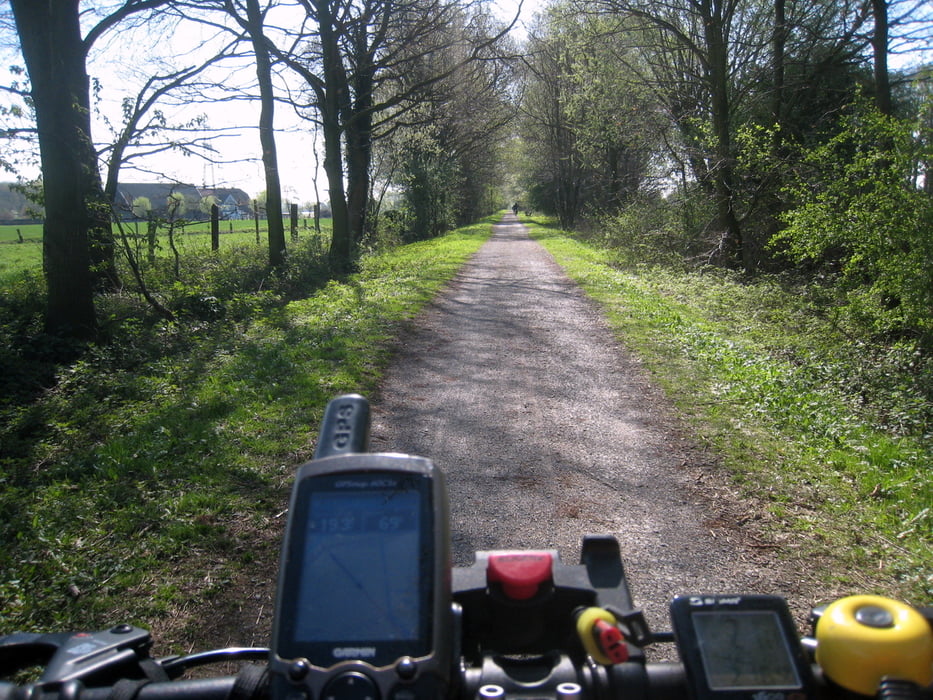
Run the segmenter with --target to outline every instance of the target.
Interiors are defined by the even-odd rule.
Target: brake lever
[[[144,674],[139,664],[148,658],[152,642],[149,631],[122,623],[107,630],[91,632],[43,634],[16,633],[3,637],[0,642],[0,674],[8,675],[33,666],[43,666],[40,683],[59,683],[78,679],[86,685],[105,685],[121,678],[141,678]]]
[[[207,651],[184,656],[167,657],[159,660],[159,664],[170,678],[176,678],[189,669],[210,664],[237,661],[269,661],[269,649],[262,647],[231,647],[223,649]]]

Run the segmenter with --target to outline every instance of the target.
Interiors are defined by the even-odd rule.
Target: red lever
[[[541,584],[552,579],[552,558],[551,553],[529,551],[507,553],[491,554],[488,561],[487,581],[501,583],[504,594],[509,598],[515,600],[527,600],[536,595]]]

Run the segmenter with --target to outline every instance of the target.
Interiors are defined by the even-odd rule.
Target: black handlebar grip
[[[135,700],[229,700],[237,677],[227,677],[164,682],[156,682],[135,686]],[[118,695],[114,695],[114,686],[86,688],[78,681],[68,681],[63,684],[35,685],[16,685],[0,681],[0,700],[110,700]]]
[[[370,411],[368,400],[354,393],[333,398],[326,407],[314,455],[314,459],[346,454],[367,452],[369,444]]]

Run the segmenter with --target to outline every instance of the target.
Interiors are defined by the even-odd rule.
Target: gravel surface
[[[429,457],[448,475],[455,565],[471,564],[475,550],[524,548],[557,549],[565,562],[578,563],[581,537],[590,532],[618,537],[633,598],[655,630],[668,630],[667,603],[677,593],[767,592],[787,597],[800,623],[812,605],[827,599],[805,572],[775,556],[780,548],[793,548],[793,542],[762,541],[758,505],[736,495],[714,459],[678,421],[677,416],[636,359],[616,342],[597,308],[510,213],[495,228],[493,236],[401,338],[378,397],[372,397],[371,451],[405,452]],[[190,610],[186,606],[152,626],[155,638],[168,644],[197,630],[191,649],[268,644],[273,604],[276,563],[284,511],[255,545],[259,558],[226,586],[229,591]],[[677,655],[671,646],[649,649],[649,660],[663,660]]]
[[[430,457],[448,475],[455,565],[469,564],[474,550],[520,548],[557,549],[567,563],[578,563],[580,538],[587,533],[613,534],[619,539],[633,595],[655,629],[668,629],[666,603],[677,593],[716,592],[771,592],[797,600],[800,611],[810,605],[798,573],[774,560],[774,544],[755,539],[756,505],[741,501],[718,474],[714,459],[686,435],[667,402],[635,359],[616,342],[597,308],[512,215],[507,215],[489,240],[404,336],[373,408],[372,450],[414,453]]]

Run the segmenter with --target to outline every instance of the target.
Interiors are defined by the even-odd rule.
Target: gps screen
[[[431,653],[433,628],[434,544],[431,480],[420,475],[375,474],[330,474],[304,480],[294,501],[287,539],[287,551],[276,636],[276,653],[285,658],[305,658],[320,667],[329,667],[344,660],[363,660],[373,665],[388,664],[403,656],[417,657]]]
[[[376,640],[417,640],[419,633],[420,527],[420,494],[416,491],[367,490],[355,492],[324,491],[312,494],[310,502],[300,599],[296,629],[296,641],[339,641],[343,643]]]
[[[802,684],[777,614],[769,610],[741,611],[728,612],[720,610],[713,612],[692,612],[700,654],[710,690],[777,689],[799,689]]]

